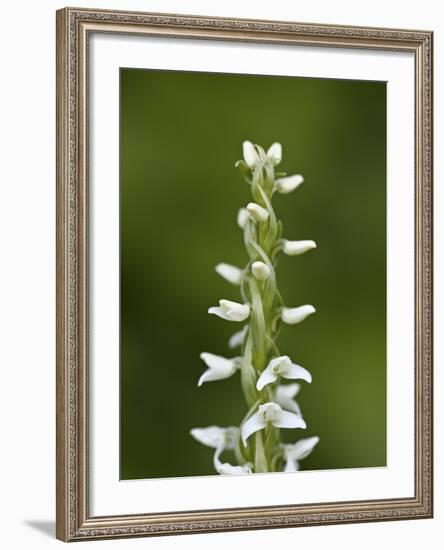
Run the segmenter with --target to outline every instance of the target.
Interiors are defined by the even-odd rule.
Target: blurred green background
[[[284,225],[284,236],[290,239],[315,239],[319,249],[299,257],[281,257],[278,268],[278,285],[288,306],[312,303],[318,312],[299,325],[283,327],[279,340],[280,350],[312,372],[313,384],[303,384],[298,400],[309,428],[304,431],[282,430],[288,441],[319,434],[321,442],[302,464],[302,469],[319,469],[385,466],[386,457],[386,84],[380,82],[121,69],[121,472],[121,479],[214,474],[211,450],[196,442],[188,433],[192,427],[238,425],[246,411],[238,376],[198,388],[196,383],[205,366],[198,356],[203,350],[232,357],[226,341],[240,326],[208,315],[207,308],[222,298],[239,300],[238,290],[215,274],[214,265],[221,261],[243,266],[247,260],[236,218],[238,209],[250,200],[249,189],[233,163],[242,156],[242,142],[247,139],[267,147],[276,140],[283,144],[282,171],[304,174],[305,183],[292,194],[274,196],[274,206]]]

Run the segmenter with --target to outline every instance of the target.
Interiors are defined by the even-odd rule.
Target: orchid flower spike
[[[269,211],[254,202],[250,202],[247,206],[246,208],[251,217],[257,222],[259,223],[264,222],[268,219],[269,215]]]
[[[296,444],[287,444],[283,445],[284,454],[286,462],[284,472],[294,472],[299,470],[299,463],[298,461],[308,456],[312,451],[317,444],[319,442],[320,438],[316,436],[308,438],[300,439]]]
[[[251,267],[251,270],[256,279],[261,280],[265,280],[269,278],[271,271],[269,266],[268,265],[261,261],[254,261]]]
[[[240,268],[226,263],[218,263],[215,267],[215,271],[223,278],[227,281],[234,285],[240,285],[241,283],[243,272]]]
[[[275,180],[275,187],[276,191],[282,194],[286,194],[291,192],[301,185],[304,180],[303,176],[299,175],[293,175],[291,176],[283,177]]]
[[[307,317],[312,314],[316,312],[316,309],[311,305],[305,305],[294,308],[283,308],[281,315],[282,321],[287,324],[293,325],[303,321]]]
[[[241,435],[244,445],[246,446],[247,439],[254,433],[265,428],[269,423],[278,428],[306,428],[306,424],[301,415],[283,410],[280,405],[272,402],[259,405],[257,412],[252,415],[242,426],[241,431]]]
[[[215,306],[209,308],[208,311],[210,314],[214,314],[218,316],[223,319],[231,321],[241,322],[248,318],[250,312],[250,308],[248,304],[242,304],[228,300],[223,299],[219,301],[219,307]]]
[[[253,170],[259,161],[260,159],[258,154],[252,142],[248,141],[243,141],[243,152],[244,160],[248,167]]]
[[[317,247],[315,241],[311,240],[290,241],[285,239],[282,240],[283,247],[283,251],[286,255],[293,256],[302,254],[308,251]]]
[[[271,360],[268,365],[263,371],[257,381],[256,387],[259,392],[268,384],[276,382],[279,377],[289,379],[302,379],[311,384],[312,379],[311,374],[304,368],[296,364],[292,363],[291,359],[287,356],[280,356]]]
[[[275,142],[271,145],[267,151],[267,156],[270,160],[274,167],[275,166],[277,165],[281,162],[282,158],[282,147],[280,143]]]
[[[215,381],[225,379],[233,376],[240,367],[239,357],[230,359],[207,352],[200,353],[200,358],[204,361],[208,368],[201,376],[198,382],[198,386],[200,386],[205,382]]]
[[[247,223],[250,218],[249,214],[246,208],[241,208],[238,212],[237,219],[237,223],[239,227],[243,230],[245,229]]]
[[[283,409],[302,415],[301,410],[298,404],[293,398],[299,393],[300,388],[300,384],[296,383],[291,384],[283,385],[278,385],[274,397],[274,401],[280,405]]]
[[[237,347],[242,346],[243,343],[248,330],[248,326],[246,325],[245,325],[242,330],[236,332],[229,338],[228,345],[230,349],[233,349]]]

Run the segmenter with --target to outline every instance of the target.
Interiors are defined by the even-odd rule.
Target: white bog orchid
[[[233,450],[236,446],[239,435],[239,429],[233,426],[227,427],[210,426],[205,428],[193,428],[190,433],[200,443],[209,447],[217,449],[221,452],[224,450]]]
[[[273,402],[269,402],[258,406],[257,412],[250,416],[246,422],[242,425],[241,432],[241,436],[245,447],[247,444],[247,439],[254,433],[267,427],[267,423],[279,428],[306,428],[306,423],[300,415],[287,411],[283,410],[281,406]]]
[[[286,194],[291,192],[301,185],[305,179],[300,175],[291,175],[293,176],[288,176],[276,179],[275,183],[275,187],[276,191],[282,194]]]
[[[245,325],[242,330],[236,332],[229,338],[228,345],[230,349],[233,349],[242,345],[244,341],[246,334],[248,330],[248,326],[246,325]]]
[[[221,453],[216,451],[213,460],[214,467],[217,472],[222,475],[243,475],[252,473],[251,463],[247,463],[243,465],[238,466],[234,466],[228,462],[222,463],[219,458]]]
[[[260,159],[258,154],[252,142],[248,141],[243,141],[243,154],[244,160],[247,165],[250,169],[254,169]]]
[[[313,449],[317,444],[319,442],[320,438],[316,436],[312,437],[299,440],[296,444],[285,444],[281,447],[283,447],[286,464],[285,465],[284,472],[294,472],[299,470],[299,463],[298,461],[306,457],[311,453]]]
[[[235,266],[225,263],[218,263],[215,267],[215,271],[223,278],[227,281],[234,285],[240,285],[242,280],[243,270]]]
[[[237,218],[237,223],[239,227],[243,230],[245,229],[247,223],[250,218],[250,216],[246,208],[242,208],[238,211]]]
[[[224,299],[219,300],[219,307],[215,306],[209,308],[208,313],[217,315],[221,318],[230,321],[241,322],[248,318],[250,312],[250,308],[248,304],[242,304]]]
[[[206,382],[215,381],[229,378],[234,375],[236,371],[240,368],[239,358],[234,358],[230,359],[207,352],[200,353],[200,358],[204,361],[208,368],[199,378],[198,385],[199,386]]]
[[[247,205],[246,209],[250,215],[256,222],[260,223],[264,222],[268,219],[269,215],[269,213],[267,210],[256,203],[252,202],[251,202]]]
[[[271,271],[269,266],[268,265],[261,261],[254,261],[251,267],[251,270],[256,279],[261,280],[265,280],[269,278]]]
[[[274,397],[274,401],[280,405],[283,409],[302,415],[301,410],[298,404],[293,398],[299,393],[300,388],[300,384],[296,383],[284,385],[278,385]]]
[[[317,247],[315,241],[311,240],[290,241],[285,239],[282,240],[283,247],[283,251],[286,255],[293,256],[302,254]]]
[[[270,160],[274,167],[275,166],[277,165],[281,162],[282,158],[282,147],[280,143],[274,142],[269,148],[267,152],[267,156]]]
[[[311,305],[304,305],[294,308],[283,308],[281,314],[281,318],[284,323],[292,325],[301,322],[310,315],[316,312],[316,309]]]
[[[271,360],[261,374],[256,385],[257,390],[260,391],[268,384],[276,382],[279,377],[290,379],[301,379],[311,383],[312,379],[311,374],[304,368],[292,362],[288,356],[279,356]]]

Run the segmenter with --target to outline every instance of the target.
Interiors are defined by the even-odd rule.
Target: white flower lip
[[[242,229],[245,229],[247,223],[250,217],[248,212],[246,208],[242,208],[238,211],[237,218],[237,222],[238,226]]]
[[[283,385],[283,384],[278,385],[274,397],[274,401],[278,404],[284,409],[301,415],[301,410],[298,404],[294,399],[294,398],[298,393],[300,389],[300,384],[295,383]]]
[[[269,278],[271,271],[269,266],[268,265],[261,261],[254,261],[251,267],[251,270],[256,279],[261,280],[265,280]]]
[[[225,263],[218,263],[215,267],[215,271],[223,278],[227,281],[234,285],[240,285],[241,283],[243,273],[242,269],[232,265]]]
[[[260,159],[258,154],[252,142],[248,141],[243,141],[243,154],[245,162],[250,169],[254,169]]]
[[[283,410],[281,406],[273,402],[269,402],[258,406],[257,412],[250,416],[246,422],[242,425],[241,432],[241,436],[245,447],[246,445],[247,439],[254,433],[265,428],[268,422],[274,426],[280,428],[306,428],[306,423],[300,415],[287,411]]]
[[[275,142],[271,145],[267,151],[267,156],[275,167],[277,165],[281,162],[282,158],[282,147],[280,143]]]
[[[228,300],[222,299],[219,302],[219,307],[215,306],[209,308],[208,311],[210,314],[214,314],[218,316],[223,319],[230,321],[242,322],[249,316],[250,312],[250,308],[248,304],[242,304]]]
[[[303,175],[296,175],[288,176],[280,178],[275,181],[275,185],[276,191],[282,194],[286,194],[291,192],[301,185],[304,180]]]
[[[320,438],[316,436],[308,438],[300,439],[297,443],[293,444],[287,444],[283,445],[286,462],[284,472],[294,472],[299,470],[299,460],[303,459],[309,455],[317,444],[319,442]]]
[[[317,247],[316,242],[312,240],[308,240],[290,241],[283,238],[283,252],[288,255],[291,256],[299,255]]]
[[[292,325],[301,322],[310,315],[316,312],[316,309],[311,305],[304,305],[294,308],[283,308],[281,315],[282,320],[284,323]]]
[[[226,379],[234,375],[238,368],[237,359],[230,359],[207,352],[200,353],[200,358],[204,361],[208,368],[199,378],[198,385],[199,386],[206,382],[221,380]]]
[[[276,382],[279,377],[290,379],[301,379],[311,383],[312,379],[311,374],[304,368],[292,362],[288,356],[282,356],[272,359],[262,373],[257,381],[256,387],[259,392],[268,384]]]
[[[269,215],[269,212],[264,208],[257,204],[253,202],[248,203],[248,204],[246,208],[251,217],[257,222],[260,223],[264,222],[268,219]]]

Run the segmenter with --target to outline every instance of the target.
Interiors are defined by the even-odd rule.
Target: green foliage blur
[[[205,366],[198,356],[203,351],[232,356],[226,341],[240,326],[207,314],[207,308],[222,298],[240,300],[239,291],[215,274],[214,267],[220,261],[242,266],[248,261],[236,219],[238,209],[250,200],[249,188],[233,164],[242,157],[242,142],[247,139],[266,147],[276,140],[283,144],[282,171],[303,174],[305,183],[290,195],[275,195],[273,202],[287,239],[315,239],[319,248],[300,257],[280,257],[278,268],[278,285],[288,307],[313,303],[318,312],[299,325],[283,327],[279,340],[280,350],[312,372],[313,384],[302,384],[298,400],[308,426],[307,430],[282,430],[287,441],[319,434],[321,442],[301,465],[303,469],[322,469],[385,466],[386,462],[386,84],[381,82],[121,69],[121,146],[120,150],[121,206],[121,438],[120,477],[127,479],[215,474],[212,464],[212,450],[196,442],[188,433],[194,427],[238,425],[246,411],[238,376],[197,387],[197,381]]]

